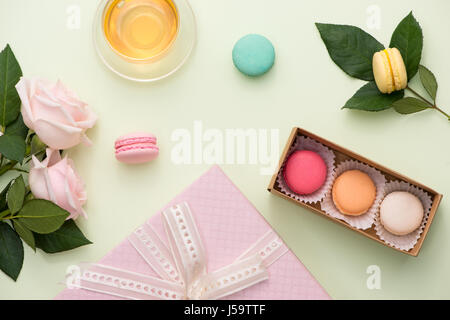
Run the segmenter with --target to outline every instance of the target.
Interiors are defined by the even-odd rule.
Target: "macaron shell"
[[[357,170],[349,170],[340,175],[335,181],[332,190],[332,199],[338,210],[343,214],[357,216],[366,213],[373,204],[376,196],[376,186],[370,177],[364,172]]]
[[[121,146],[137,143],[151,143],[155,144],[157,143],[157,139],[153,134],[141,132],[135,132],[137,133],[133,133],[125,135],[124,135],[116,139],[115,143],[115,147],[118,148],[123,147]]]
[[[133,145],[135,146],[124,147],[117,150],[115,154],[117,160],[121,162],[131,164],[135,164],[142,163],[150,161],[154,159],[158,156],[159,152],[159,148],[156,146],[144,144]]]
[[[271,42],[264,36],[256,34],[248,34],[237,41],[232,50],[232,57],[235,67],[244,74],[250,76],[259,76],[270,70],[274,63],[275,59],[275,51]]]
[[[289,156],[284,169],[284,178],[289,188],[294,192],[298,194],[310,194],[316,191],[324,184],[327,174],[327,167],[324,160],[320,156],[320,155],[312,151],[306,150],[301,150],[293,153]]]
[[[375,81],[380,92],[385,93],[390,93],[394,91],[395,87],[388,59],[384,51],[379,51],[374,54],[372,64]]]
[[[415,196],[407,192],[401,191],[396,191],[387,195],[382,202],[380,208],[380,220],[384,228],[392,234],[400,236],[409,234],[418,228],[422,222],[424,214],[424,209],[420,200]]]
[[[407,87],[407,73],[405,65],[402,57],[400,51],[396,48],[389,48],[387,50],[389,54],[391,64],[393,73],[394,80],[395,90],[401,90]]]
[[[126,134],[119,137],[116,140],[132,139],[137,138],[151,138],[156,139],[156,136],[151,133],[147,132],[134,132],[132,133]]]

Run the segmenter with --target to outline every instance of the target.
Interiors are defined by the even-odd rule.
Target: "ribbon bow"
[[[279,237],[271,229],[232,263],[216,271],[209,273],[207,269],[207,260],[206,253],[191,211],[187,203],[183,202],[164,211],[162,217],[165,230],[168,239],[169,247],[164,243],[149,223],[145,224],[137,229],[128,239],[133,246],[160,278],[144,275],[99,264],[82,264],[76,277],[72,277],[71,286],[131,299],[164,299],[168,300],[191,299],[218,299],[249,287],[269,278],[267,267],[287,252],[287,248]]]

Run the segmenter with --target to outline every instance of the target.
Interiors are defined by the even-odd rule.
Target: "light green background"
[[[331,61],[313,23],[324,22],[356,25],[369,31],[384,44],[388,44],[391,33],[399,21],[412,10],[424,29],[423,63],[434,72],[439,82],[438,103],[450,112],[450,74],[448,59],[450,48],[448,40],[450,1],[395,1],[193,0],[192,5],[198,21],[198,44],[189,62],[173,76],[154,84],[138,84],[121,79],[106,69],[95,55],[91,37],[92,20],[98,0],[1,0],[0,5],[0,46],[10,43],[26,76],[40,76],[53,80],[60,78],[93,108],[100,117],[97,126],[88,132],[94,143],[92,147],[79,146],[69,152],[86,183],[89,199],[86,209],[90,218],[77,220],[85,233],[95,244],[62,254],[48,255],[25,247],[25,262],[17,284],[0,273],[0,299],[52,299],[61,289],[66,267],[81,262],[98,260],[121,241],[136,227],[204,172],[210,165],[174,165],[171,161],[171,134],[177,127],[192,130],[193,120],[202,120],[205,128],[280,128],[280,151],[292,127],[300,126],[423,183],[445,195],[419,257],[410,257],[388,248],[267,192],[270,177],[259,175],[259,165],[224,165],[223,169],[265,217],[334,299],[450,298],[450,219],[448,215],[450,188],[450,123],[437,112],[429,112],[403,117],[392,111],[373,113],[343,111],[339,108],[364,83],[348,77]],[[276,64],[269,73],[258,79],[245,78],[232,66],[231,51],[234,42],[247,33],[260,33],[271,39],[276,50]],[[157,135],[161,150],[160,157],[152,163],[140,166],[123,166],[114,159],[113,144],[117,136],[137,129],[150,131]],[[381,290],[368,290],[366,268],[377,264],[381,269]],[[81,7],[81,23],[79,31],[66,28],[68,6],[75,4]],[[381,25],[379,31],[367,29],[368,7],[375,4],[380,8]],[[412,86],[419,86],[416,78]]]

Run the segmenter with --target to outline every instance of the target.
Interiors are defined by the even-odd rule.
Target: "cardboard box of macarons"
[[[442,198],[441,194],[426,186],[316,135],[299,128],[293,128],[281,157],[278,168],[271,180],[268,189],[272,193],[309,209],[331,220],[389,247],[412,256],[418,255]]]

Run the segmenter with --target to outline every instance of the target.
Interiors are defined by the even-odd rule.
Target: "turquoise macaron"
[[[262,35],[254,34],[248,34],[237,41],[232,51],[232,56],[233,62],[236,68],[245,75],[255,77],[263,74],[270,70],[274,63],[275,59],[275,51],[271,41]]]

